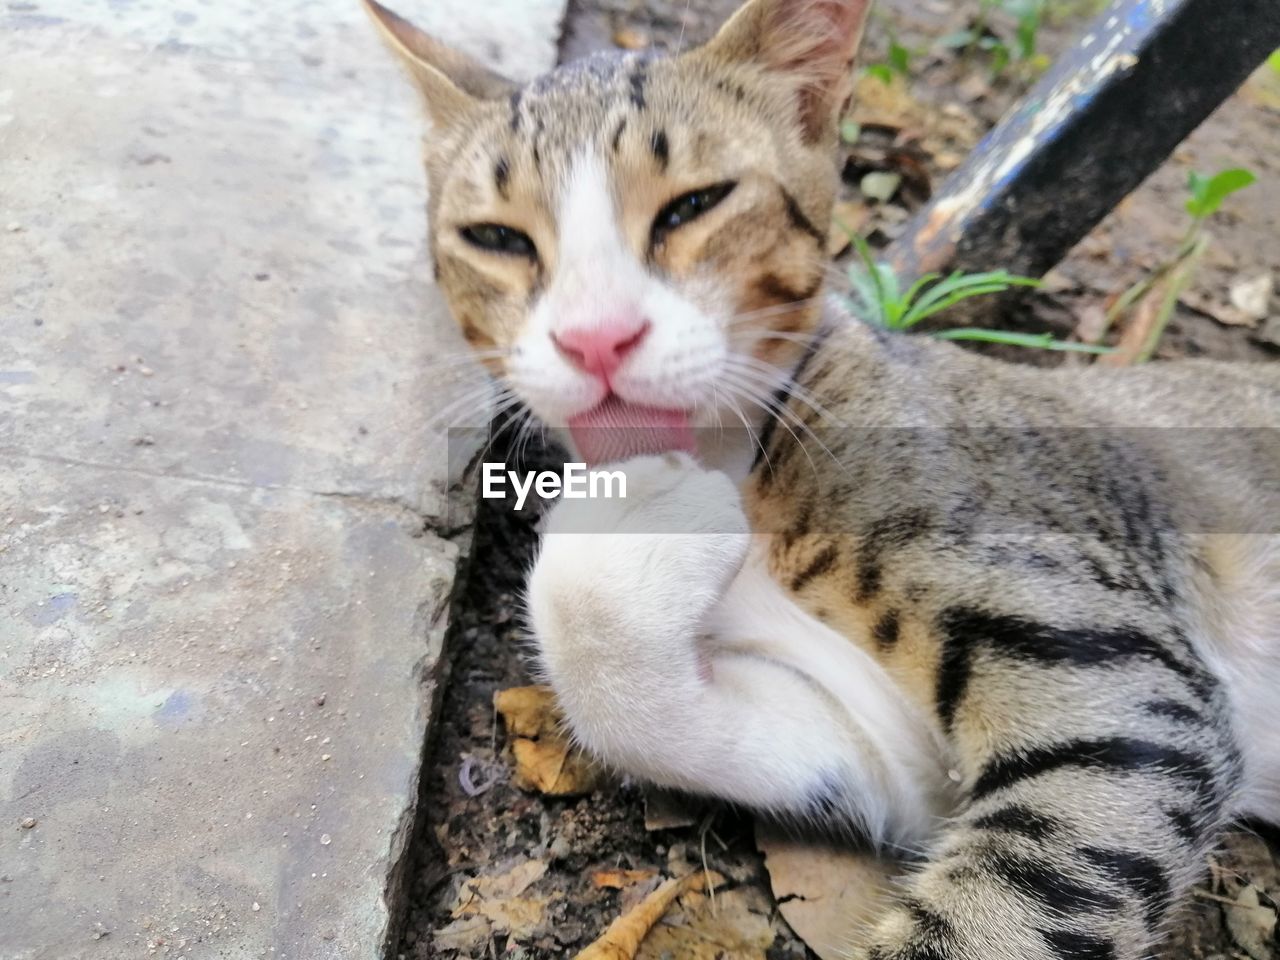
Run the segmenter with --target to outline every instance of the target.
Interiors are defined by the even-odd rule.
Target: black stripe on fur
[[[1126,629],[1104,630],[1081,628],[1061,628],[1020,617],[994,614],[968,607],[953,607],[944,611],[938,621],[943,640],[943,652],[936,683],[937,712],[948,731],[971,678],[973,658],[980,644],[998,655],[1047,666],[1093,667],[1106,666],[1137,659],[1162,667],[1184,680],[1193,695],[1204,700],[1212,688],[1212,681],[1198,665],[1181,661],[1156,639],[1138,631]]]
[[[1072,917],[1117,908],[1121,903],[1114,895],[1106,891],[1092,888],[1064,874],[1059,864],[1034,860],[1005,852],[986,855],[981,862],[1013,889],[1036,902],[1047,911],[1057,916]]]
[[[1062,960],[1115,960],[1116,955],[1114,944],[1109,940],[1084,934],[1067,931],[1042,931],[1039,932],[1054,954]]]
[[[995,757],[984,768],[972,790],[972,799],[976,800],[1021,782],[1064,767],[1086,768],[1114,773],[1134,773],[1157,774],[1182,780],[1190,785],[1206,800],[1211,800],[1216,793],[1213,773],[1202,759],[1188,752],[1153,742],[1127,738],[1111,738],[1096,740],[1076,740]]]
[[[1165,871],[1153,858],[1125,851],[1086,847],[1080,851],[1087,861],[1095,866],[1110,878],[1130,888],[1146,905],[1146,922],[1149,929],[1155,929],[1167,910],[1170,899],[1170,886]]]
[[[1058,825],[1057,820],[1039,813],[1024,805],[1013,804],[998,809],[982,816],[972,823],[975,828],[989,831],[1019,835],[1037,841],[1042,840],[1054,832]]]

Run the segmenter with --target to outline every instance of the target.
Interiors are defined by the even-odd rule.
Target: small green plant
[[[891,85],[895,73],[905,78],[909,78],[911,74],[911,62],[912,54],[910,50],[898,42],[896,38],[891,38],[889,50],[885,61],[866,65],[865,70],[868,74],[877,78],[886,85]]]
[[[1280,50],[1276,50],[1268,59],[1268,63],[1272,70],[1278,74],[1280,74]]]
[[[853,307],[858,315],[874,325],[896,331],[903,331],[963,301],[976,297],[1004,292],[1014,287],[1038,287],[1040,282],[1032,278],[1014,275],[1003,270],[971,274],[958,271],[946,277],[935,273],[925,275],[903,290],[897,274],[890,265],[875,260],[863,237],[850,234],[862,263],[850,267],[849,276],[855,300]],[[1041,349],[1105,354],[1110,348],[1059,341],[1046,334],[1027,334],[1010,331],[962,328],[932,334],[937,339],[978,341]]]
[[[1129,287],[1108,309],[1104,323],[1095,340],[1099,341],[1116,323],[1133,314],[1118,351],[1117,363],[1146,362],[1154,353],[1182,295],[1190,285],[1200,262],[1212,241],[1205,229],[1206,221],[1220,209],[1228,197],[1256,182],[1256,176],[1250,171],[1235,167],[1210,176],[1191,171],[1186,185],[1190,195],[1184,206],[1191,218],[1188,228],[1174,253],[1160,264],[1146,277]]]
[[[944,36],[939,42],[942,46],[960,50],[968,55],[977,50],[990,55],[990,72],[994,78],[1004,74],[1011,64],[1037,70],[1047,67],[1047,60],[1038,50],[1039,32],[1049,6],[1049,0],[981,0],[978,14],[970,28]],[[1006,41],[994,31],[991,21],[992,13],[998,9],[1013,18],[1015,24],[1012,41]]]
[[[1256,175],[1247,169],[1236,168],[1223,171],[1211,177],[1193,171],[1189,174],[1188,186],[1191,196],[1186,205],[1187,210],[1193,218],[1192,230],[1198,230],[1206,219],[1218,211],[1226,198],[1232,194],[1249,186],[1256,182]]]

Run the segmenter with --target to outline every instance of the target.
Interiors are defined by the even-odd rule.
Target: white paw
[[[703,469],[688,455],[675,453],[630,460],[618,467],[626,474],[626,499],[562,500],[548,515],[541,552],[529,581],[529,605],[537,637],[544,651],[571,643],[576,649],[601,643],[603,633],[637,642],[685,633],[723,594],[745,560],[750,532],[735,485],[722,473]]]

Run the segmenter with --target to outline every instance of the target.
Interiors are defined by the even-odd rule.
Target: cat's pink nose
[[[553,341],[560,352],[573,366],[586,373],[608,380],[621,365],[628,355],[638,347],[650,329],[649,321],[637,316],[611,319],[596,327],[571,329],[552,334]]]

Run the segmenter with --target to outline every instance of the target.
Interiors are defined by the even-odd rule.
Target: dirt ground
[[[682,899],[640,953],[653,960],[814,957],[778,914],[747,817],[726,809],[697,809],[679,825],[646,830],[646,796],[637,784],[607,780],[590,794],[569,800],[543,797],[514,787],[509,737],[493,708],[494,692],[532,682],[517,602],[535,539],[532,524],[489,502],[479,518],[470,576],[457,605],[446,691],[430,765],[423,778],[423,809],[406,926],[397,953],[406,960],[502,957],[529,959],[573,956],[661,877],[707,868],[729,878],[715,905]],[[1189,169],[1251,168],[1260,181],[1212,220],[1213,246],[1195,282],[1180,303],[1156,357],[1205,356],[1239,360],[1280,359],[1280,307],[1273,293],[1261,319],[1240,308],[1242,284],[1280,275],[1280,78],[1262,70],[1051,274],[1047,285],[1001,320],[1004,327],[1066,336],[1175,248],[1186,224],[1184,187]],[[847,148],[845,211],[877,244],[890,242],[913,211],[1018,96],[1032,78],[1020,68],[993,80],[984,61],[938,48],[937,39],[969,24],[977,3],[884,0],[869,33],[864,61],[884,60],[891,38],[914,52],[910,79],[860,81],[862,136]],[[1280,858],[1274,830],[1244,828],[1230,835],[1206,867],[1206,878],[1158,955],[1165,960],[1193,958],[1268,960],[1280,955],[1274,933],[1260,939],[1245,921],[1238,897],[1256,889],[1264,909],[1280,891]],[[739,0],[574,0],[562,48],[566,59],[614,44],[671,47],[704,39]],[[1066,3],[1073,11],[1041,29],[1041,49],[1052,54],[1070,40],[1088,3]],[[902,173],[902,182],[887,203],[869,202],[857,189],[866,172]],[[602,871],[631,871],[621,890],[610,887]],[[1012,359],[1053,363],[1060,356],[1020,352]],[[656,801],[649,819],[662,820]],[[685,940],[665,937],[683,928]]]

